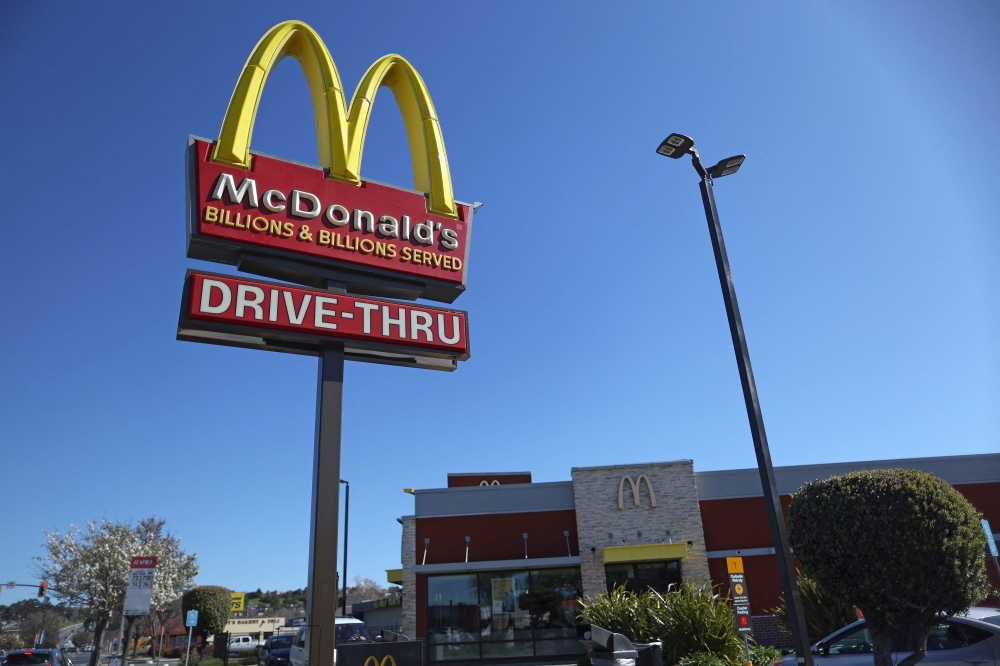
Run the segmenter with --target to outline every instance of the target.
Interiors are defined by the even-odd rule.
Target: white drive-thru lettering
[[[265,296],[264,291],[260,288],[255,286],[240,284],[237,288],[237,295],[235,312],[235,316],[241,318],[245,317],[245,311],[247,307],[251,308],[254,312],[254,318],[258,320],[264,320],[263,309],[260,304],[263,302]],[[252,300],[247,298],[248,293],[256,297]]]
[[[202,283],[202,290],[201,301],[199,307],[200,312],[210,314],[220,314],[226,312],[231,304],[232,300],[232,295],[231,290],[227,284],[218,280],[204,279]],[[220,304],[216,306],[210,306],[213,289],[217,289],[221,294],[222,298]]]
[[[439,340],[447,344],[456,344],[461,340],[460,320],[457,315],[452,315],[453,337],[447,337],[445,330],[445,315],[440,313],[437,315],[438,331]]]
[[[314,311],[315,311],[314,322],[315,327],[336,330],[338,324],[325,321],[324,317],[336,317],[336,310],[327,310],[324,306],[330,304],[337,304],[338,300],[336,298],[317,296],[315,300]]]
[[[283,295],[286,308],[286,312],[290,322],[295,325],[301,325],[306,314],[312,296],[309,294],[305,294],[298,312],[296,312],[294,304],[294,297],[291,292],[285,291]]]

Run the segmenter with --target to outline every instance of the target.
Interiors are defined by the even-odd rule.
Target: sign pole
[[[698,155],[693,154],[697,169],[702,177],[700,187],[722,290],[747,411],[777,560],[797,662],[805,666],[813,666],[809,639],[786,528],[773,468],[760,405],[735,289],[713,192],[712,180],[702,167]]]
[[[193,626],[188,626],[189,634],[187,644],[185,660],[185,666],[189,666],[189,661],[193,628]]]
[[[344,367],[344,345],[338,344],[325,347],[319,359],[312,495],[312,500],[307,597],[307,623],[311,628],[309,634],[309,665],[314,666],[333,666],[335,657],[334,646],[338,593],[337,569],[342,409]],[[331,291],[345,293],[331,284]],[[322,645],[323,636],[327,636],[327,645]]]

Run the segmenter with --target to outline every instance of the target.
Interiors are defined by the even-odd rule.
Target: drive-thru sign
[[[242,272],[282,281],[276,282],[191,270],[185,275],[177,339],[320,357],[319,367],[307,599],[307,625],[324,629],[309,632],[308,660],[314,666],[333,666],[338,586],[337,567],[342,395],[345,360],[452,371],[470,356],[468,313],[414,301],[420,298],[450,304],[466,290],[474,205],[455,201],[440,121],[425,83],[410,63],[397,54],[381,57],[365,73],[348,105],[342,81],[324,42],[312,28],[296,20],[275,25],[260,39],[247,61],[230,100],[217,142],[190,136],[186,153],[187,219],[187,256],[234,266]],[[301,66],[313,99],[319,154],[318,168],[249,150],[256,112],[268,75],[285,56],[293,56]],[[360,169],[366,131],[375,97],[380,87],[389,87],[399,107],[407,134],[414,177],[413,190],[362,179]]]

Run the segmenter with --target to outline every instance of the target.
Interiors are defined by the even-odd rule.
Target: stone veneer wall
[[[581,572],[584,597],[590,597],[606,590],[606,579],[603,561],[604,546],[614,546],[667,543],[688,543],[688,554],[680,563],[684,580],[711,582],[692,460],[674,462],[600,467],[572,468],[572,475],[581,561]],[[640,507],[635,506],[631,486],[626,480],[624,484],[624,509],[618,509],[618,486],[626,474],[636,481],[642,473],[650,480],[658,507],[651,507],[645,481],[640,485]]]
[[[402,521],[401,558],[403,573],[402,611],[401,633],[412,639],[416,639],[416,575],[413,571],[415,560],[415,541],[416,526],[414,517],[404,517]]]

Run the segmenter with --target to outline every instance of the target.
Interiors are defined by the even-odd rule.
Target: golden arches
[[[387,664],[391,664],[391,666],[397,666],[396,662],[392,655],[387,655],[382,658],[381,663],[376,656],[370,656],[364,661],[364,666],[369,666],[369,662],[374,666],[387,666]]]
[[[625,481],[629,481],[633,495],[634,502],[637,507],[640,505],[640,499],[639,492],[642,481],[645,480],[649,494],[651,507],[655,508],[657,506],[654,492],[649,479],[645,474],[641,474],[634,482],[629,475],[623,476],[619,483],[618,496],[618,503],[619,509],[624,510],[624,498],[623,494]]]
[[[384,85],[391,90],[400,109],[407,133],[413,168],[415,189],[430,193],[429,212],[455,218],[457,214],[444,142],[435,108],[425,84],[411,64],[399,55],[390,54],[379,59],[368,69],[358,86],[348,109],[338,71],[323,41],[311,27],[301,21],[286,21],[271,28],[259,41],[247,61],[232,95],[212,157],[212,161],[244,169],[250,169],[250,144],[257,108],[268,76],[281,59],[289,55],[298,60],[307,80],[314,107],[320,164],[329,171],[330,177],[354,184],[360,185],[360,167],[366,132],[377,90]]]

